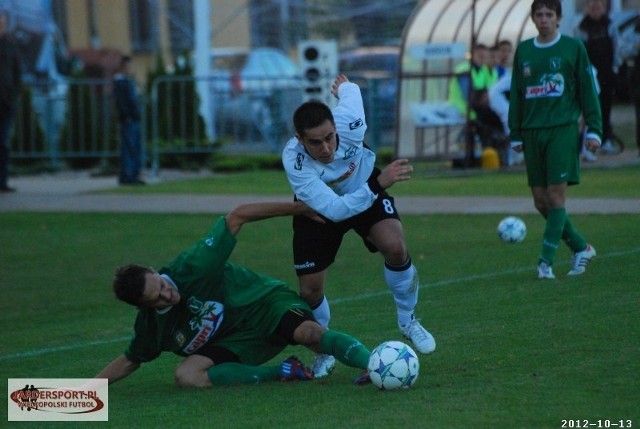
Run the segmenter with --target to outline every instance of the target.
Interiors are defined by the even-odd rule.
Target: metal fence
[[[174,75],[156,78],[139,99],[142,113],[143,157],[146,165],[155,171],[162,167],[166,159],[176,155],[195,156],[206,156],[216,151],[231,153],[280,153],[286,141],[294,135],[291,117],[294,110],[304,100],[303,82],[290,79],[245,79],[240,89],[227,79],[201,78]],[[62,82],[44,81],[27,81],[16,116],[11,148],[11,159],[23,164],[40,161],[63,167],[68,166],[81,168],[117,160],[119,153],[118,123],[112,92],[112,81],[97,79],[70,79]],[[395,130],[395,116],[394,94],[381,98],[376,88],[386,83],[355,77],[351,78],[362,86],[367,120],[371,131],[369,145],[375,148],[392,144],[391,140]]]

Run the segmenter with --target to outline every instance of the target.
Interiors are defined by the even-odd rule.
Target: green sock
[[[540,259],[552,265],[555,260],[557,250],[565,227],[566,219],[566,208],[557,208],[548,210],[543,238],[542,252],[541,253]]]
[[[362,343],[350,335],[340,332],[331,330],[327,330],[323,335],[320,341],[320,352],[332,355],[342,363],[348,366],[357,368],[366,369],[371,353]]]
[[[569,247],[574,253],[582,251],[587,248],[587,244],[586,240],[578,230],[574,228],[570,219],[569,215],[566,215],[565,226],[562,235],[562,239]]]
[[[279,379],[280,375],[280,367],[260,366],[254,366],[233,362],[229,362],[218,365],[214,365],[207,370],[208,377],[213,385],[255,384],[266,381],[275,381]]]

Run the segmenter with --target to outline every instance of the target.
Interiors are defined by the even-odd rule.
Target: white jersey
[[[364,136],[367,129],[362,98],[359,87],[352,82],[344,82],[338,87],[339,103],[332,111],[336,127],[338,143],[334,160],[328,165],[314,159],[308,154],[303,146],[295,137],[288,141],[284,149],[282,159],[287,178],[298,200],[302,201],[318,213],[335,222],[345,220],[366,210],[373,204],[377,197],[368,186],[367,181],[373,171],[376,157],[374,152],[364,146]]]

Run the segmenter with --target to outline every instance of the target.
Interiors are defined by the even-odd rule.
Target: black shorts
[[[326,223],[322,224],[303,216],[293,216],[293,223],[294,234],[293,243],[294,267],[298,276],[305,274],[310,274],[322,271],[333,263],[345,233],[352,229],[359,235],[370,252],[374,253],[379,250],[370,242],[366,238],[371,228],[380,221],[387,219],[400,219],[394,204],[394,199],[385,192],[381,192],[370,208],[363,212],[353,217],[340,222],[332,222],[326,219]]]

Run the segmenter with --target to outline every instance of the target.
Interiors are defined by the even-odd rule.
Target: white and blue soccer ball
[[[373,384],[380,389],[385,390],[394,390],[404,388],[408,388],[414,384],[418,377],[420,364],[419,363],[418,357],[413,349],[405,343],[398,341],[386,341],[379,345],[373,350],[368,363],[368,369],[370,378]]]
[[[518,243],[524,240],[527,232],[526,225],[523,220],[515,216],[508,216],[501,220],[497,228],[497,232],[501,241],[508,243]]]

